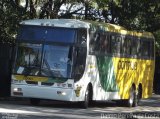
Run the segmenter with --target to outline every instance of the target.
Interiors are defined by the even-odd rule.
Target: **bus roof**
[[[45,26],[56,27],[60,27],[75,28],[89,28],[89,26],[90,28],[89,23],[74,19],[35,19],[33,20],[26,20],[21,22],[20,24],[26,25],[30,25]]]
[[[127,29],[121,26],[109,23],[98,22],[92,21],[86,21],[92,24],[94,26],[100,26],[102,30],[103,29],[105,31],[113,32],[114,33],[119,33],[124,35],[128,35],[140,37],[150,38],[154,39],[154,37],[152,33],[143,31],[142,32],[134,31],[127,30]]]
[[[103,27],[101,28],[105,31],[107,31],[117,33],[123,34],[124,35],[128,35],[140,37],[153,38],[155,37],[151,34],[153,33],[148,32],[144,32],[130,31],[126,29],[123,27],[113,24],[100,22],[90,21],[84,21],[73,19],[35,19],[33,20],[26,20],[21,22],[20,24],[25,25],[31,25],[42,26],[59,27],[76,28],[88,28],[92,27],[90,25]]]

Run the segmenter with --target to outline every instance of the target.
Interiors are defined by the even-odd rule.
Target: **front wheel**
[[[31,105],[38,106],[40,102],[40,99],[32,98],[30,100]]]
[[[90,95],[89,87],[87,87],[85,94],[85,98],[83,102],[82,103],[82,107],[86,109],[87,107],[88,109],[89,103],[89,93]]]

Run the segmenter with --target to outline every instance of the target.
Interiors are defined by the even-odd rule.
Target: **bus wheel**
[[[86,109],[87,107],[88,109],[89,103],[89,95],[90,91],[89,90],[89,86],[88,86],[85,93],[85,98],[83,102],[82,103],[82,107]]]
[[[137,97],[135,88],[132,86],[132,88],[130,90],[130,95],[128,100],[127,101],[127,106],[130,107],[136,107],[137,105]]]
[[[115,102],[117,106],[124,106],[124,100],[116,100]]]
[[[138,89],[137,100],[138,105],[142,97],[142,87],[143,86],[139,85]]]
[[[35,106],[39,105],[40,101],[40,99],[32,98],[30,100],[30,104]]]

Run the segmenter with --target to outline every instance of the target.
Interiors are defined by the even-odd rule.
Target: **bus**
[[[37,19],[33,20],[26,20],[21,22],[16,42],[15,56],[12,73],[11,92],[11,96],[16,97],[26,98],[30,99],[30,103],[34,105],[38,105],[42,99],[71,102],[79,102],[83,108],[86,108],[95,101],[107,101],[109,100],[117,102],[123,102],[124,105],[130,107],[135,107],[141,98],[148,98],[152,96],[155,61],[154,40],[154,36],[149,32],[130,31],[120,26],[112,24],[89,21],[85,21],[72,19]]]

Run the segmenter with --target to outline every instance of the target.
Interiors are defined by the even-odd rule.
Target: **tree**
[[[139,1],[133,0],[104,0],[98,1],[100,0],[95,0],[95,1],[98,5],[98,9],[101,9],[102,11],[102,15],[105,19],[105,22],[107,22],[120,25],[130,30],[144,31],[148,31],[153,33],[155,37],[156,41],[156,49],[159,50],[160,50],[160,31],[159,33],[160,27],[160,4],[159,0],[137,0]]]
[[[18,24],[21,20],[26,18],[25,13],[24,15],[22,10],[21,12],[22,9],[21,8],[17,9],[19,8],[16,9],[13,7],[11,2],[9,1],[11,0],[4,0],[0,1],[0,7],[1,5],[0,10],[0,42],[14,42],[14,36],[15,36],[17,32]]]
[[[74,17],[82,19],[91,20],[104,21],[106,22],[120,25],[128,29],[133,30],[146,31],[155,32],[160,29],[160,5],[159,0],[137,0],[139,1],[131,0],[77,0],[24,0],[23,4],[22,5],[21,0],[1,0],[0,3],[0,26],[1,36],[0,34],[1,39],[13,39],[13,36],[16,34],[19,22],[25,19],[42,18],[40,19],[47,18],[74,18]],[[66,9],[62,9],[62,7],[64,8]]]

